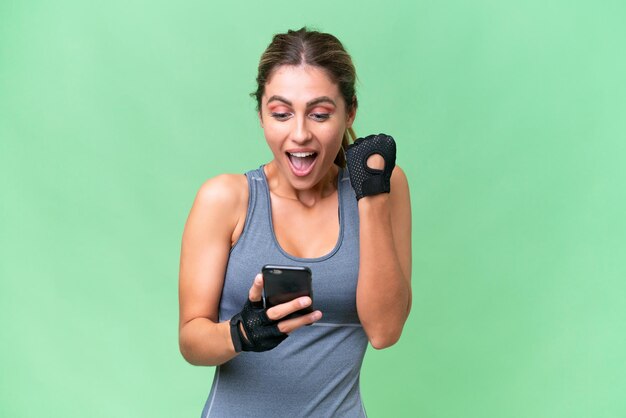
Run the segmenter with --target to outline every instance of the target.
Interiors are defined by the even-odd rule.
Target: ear
[[[262,113],[260,111],[256,114],[258,114],[258,116],[261,128],[263,128],[263,124]]]

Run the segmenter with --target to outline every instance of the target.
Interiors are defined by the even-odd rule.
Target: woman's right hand
[[[281,319],[308,306],[312,303],[311,298],[304,296],[285,303],[274,306],[268,309],[263,308],[262,301],[263,277],[259,273],[255,278],[249,292],[249,297],[241,312],[231,318],[231,336],[235,351],[252,351],[259,352],[271,350],[287,338],[288,334],[301,327],[315,322],[322,317],[322,313],[318,310],[298,317],[285,320]]]

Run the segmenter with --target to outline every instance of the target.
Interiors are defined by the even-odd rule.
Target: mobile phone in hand
[[[265,265],[262,269],[263,281],[263,297],[265,309],[276,305],[287,302],[302,296],[309,296],[313,301],[312,278],[312,272],[308,267],[300,266]],[[308,307],[304,308],[285,317],[282,319],[288,319],[300,316],[307,313],[313,312],[313,303]]]

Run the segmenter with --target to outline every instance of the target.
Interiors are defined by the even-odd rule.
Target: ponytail
[[[348,128],[344,134],[342,139],[341,148],[336,157],[334,163],[341,167],[346,167],[346,151],[348,147],[356,138],[356,134],[352,128]]]

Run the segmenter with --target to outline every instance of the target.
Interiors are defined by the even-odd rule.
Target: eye
[[[284,121],[288,119],[291,115],[290,113],[284,112],[271,112],[271,117],[279,121]]]
[[[330,118],[330,113],[316,113],[318,112],[309,114],[309,117],[316,121],[322,122]]]

